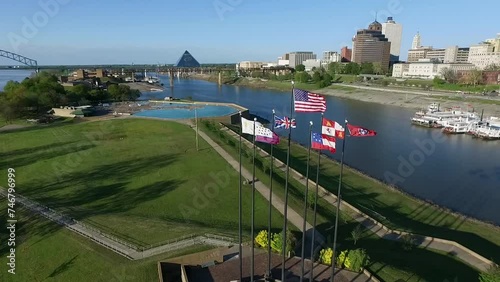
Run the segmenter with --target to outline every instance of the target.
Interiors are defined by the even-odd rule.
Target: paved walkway
[[[402,241],[402,235],[411,235],[415,240],[415,245],[424,248],[445,252],[453,256],[482,271],[488,270],[494,263],[469,249],[453,241],[419,235],[412,234],[405,232],[390,229],[373,219],[345,201],[341,200],[341,205],[340,209],[349,213],[351,217],[358,222],[381,238],[394,241]],[[318,197],[322,198],[332,205],[336,207],[337,199],[336,195],[328,191],[319,184],[319,193]],[[296,180],[305,185],[307,178],[292,168],[290,168],[290,175]],[[277,168],[284,171],[286,167],[284,163],[277,159],[274,162]],[[229,129],[225,128],[223,130],[235,138],[239,138],[237,133]],[[252,148],[252,143],[243,138],[243,141],[247,147]],[[269,155],[264,150],[257,148],[260,155]],[[309,179],[309,187],[315,187],[315,182]]]

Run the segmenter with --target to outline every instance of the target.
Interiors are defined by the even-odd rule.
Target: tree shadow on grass
[[[53,271],[47,278],[53,278],[62,273],[68,270],[74,263],[78,256],[77,254],[76,256],[65,262],[60,265],[55,269]]]

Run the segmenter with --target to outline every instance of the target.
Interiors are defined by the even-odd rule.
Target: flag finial
[[[257,121],[257,119],[258,118],[254,117],[254,121]]]
[[[272,109],[272,113],[275,114],[275,109]]]
[[[291,83],[293,86],[295,84],[294,80],[292,80]]]
[[[311,122],[310,120],[310,126],[314,125],[313,124],[312,120]]]

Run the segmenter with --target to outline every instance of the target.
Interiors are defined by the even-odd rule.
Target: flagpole
[[[308,185],[309,187],[309,166],[311,151],[311,139],[313,122],[311,121],[310,120],[309,133],[309,143],[307,159],[306,178],[306,183],[304,195],[304,203],[303,226],[302,243],[301,254],[301,274],[300,281],[302,282],[304,278],[305,266],[305,256],[306,234],[307,212]]]
[[[286,168],[285,185],[284,216],[283,234],[282,259],[282,266],[281,281],[284,282],[286,281],[285,272],[286,255],[287,223],[288,195],[288,191],[289,169],[290,156],[291,140],[291,135],[292,127],[290,124],[289,128],[288,137],[287,159]],[[294,82],[292,79],[292,87],[290,105],[290,120],[293,113],[294,89]]]
[[[251,216],[251,236],[252,240],[251,247],[251,281],[253,282],[254,280],[254,257],[255,241],[254,234],[255,212],[255,166],[256,148],[255,144],[256,138],[256,124],[257,118],[254,117],[253,130],[253,160],[252,181],[252,188],[251,203],[252,207]]]
[[[241,174],[242,168],[242,164],[241,166],[242,158],[242,124],[241,120],[242,116],[241,110],[239,113],[240,117],[240,124],[239,145],[239,265],[240,281],[242,281],[243,274],[242,259],[242,172]]]
[[[321,150],[318,150],[318,156],[316,176],[315,191],[314,207],[313,218],[312,232],[311,253],[311,264],[310,277],[310,281],[315,281],[313,280],[314,276],[313,274],[314,266],[314,256],[315,234],[315,230],[317,218],[317,204],[318,198],[319,182],[320,166],[321,154]],[[324,113],[321,113],[321,121],[323,121],[323,119]]]
[[[335,222],[334,237],[333,246],[332,265],[332,269],[331,282],[334,282],[335,270],[335,258],[337,254],[336,253],[336,246],[338,227],[338,222],[340,210],[341,196],[342,177],[343,171],[344,159],[344,155],[346,143],[347,136],[344,136],[343,141],[341,159],[340,173],[338,185],[337,202],[336,217]],[[347,128],[347,124],[348,122],[349,121],[345,120],[345,127],[343,128]]]
[[[198,121],[197,114],[196,105],[194,110],[195,112],[195,116],[196,132],[196,148],[198,152],[199,150],[199,141],[198,137],[199,133],[198,128]]]
[[[270,279],[272,277],[271,266],[271,232],[272,221],[271,217],[272,213],[272,200],[273,178],[273,165],[274,161],[273,154],[273,148],[274,146],[271,142],[270,147],[270,179],[269,200],[268,225],[268,275]],[[274,124],[275,115],[275,111],[273,108],[272,112],[272,116],[271,123]],[[274,125],[271,127],[274,128]]]

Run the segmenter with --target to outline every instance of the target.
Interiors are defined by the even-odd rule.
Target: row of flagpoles
[[[272,115],[273,129],[266,128],[254,118],[253,121],[240,116],[241,120],[239,143],[239,163],[240,173],[239,196],[239,256],[240,282],[243,277],[242,252],[242,191],[241,160],[242,134],[248,134],[253,136],[253,154],[251,212],[251,235],[252,239],[251,252],[250,279],[254,282],[254,252],[255,236],[254,232],[255,208],[255,170],[256,142],[260,142],[270,144],[270,179],[268,227],[268,264],[267,269],[269,277],[271,274],[271,227],[273,171],[273,147],[280,142],[279,135],[275,133],[274,129],[288,129],[288,138],[285,180],[284,212],[281,281],[286,281],[285,268],[286,258],[288,194],[290,153],[292,128],[296,128],[296,123],[292,116],[294,111],[298,113],[321,113],[321,133],[313,131],[313,121],[309,122],[309,138],[304,199],[303,228],[301,252],[301,272],[300,281],[304,281],[305,271],[305,255],[308,193],[309,185],[309,172],[311,149],[318,150],[316,182],[314,202],[311,247],[311,256],[310,281],[313,281],[315,233],[317,210],[318,192],[321,151],[326,150],[336,153],[336,140],[341,139],[343,143],[341,157],[340,175],[338,182],[337,201],[333,247],[332,268],[331,281],[334,282],[336,247],[339,217],[344,157],[346,143],[345,128],[349,129],[349,137],[367,137],[376,135],[375,131],[359,126],[351,125],[345,119],[345,127],[335,121],[327,119],[323,116],[326,109],[326,99],[321,95],[295,88],[292,81],[290,116],[278,117],[273,109]]]

